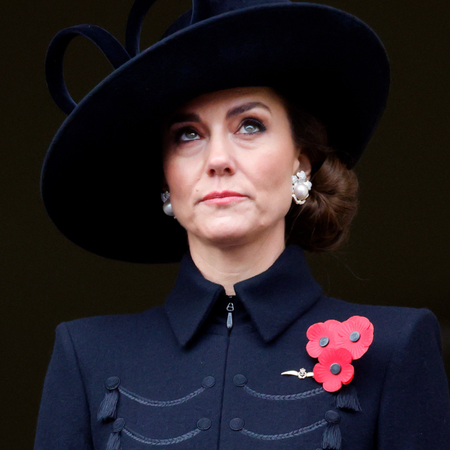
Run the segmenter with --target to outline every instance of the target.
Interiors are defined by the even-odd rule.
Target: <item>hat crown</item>
[[[143,22],[147,13],[156,0],[135,0],[129,14],[126,28],[125,49],[115,37],[100,27],[88,24],[74,26],[64,29],[55,36],[49,46],[46,59],[46,77],[49,90],[54,100],[63,112],[69,114],[75,109],[77,105],[68,92],[63,75],[63,61],[65,50],[73,38],[77,36],[84,36],[96,44],[105,55],[115,69],[119,68],[123,64],[140,53],[140,36]],[[163,38],[210,18],[219,16],[229,12],[242,10],[255,7],[277,4],[290,4],[291,0],[193,0],[192,9],[184,14],[169,27]]]
[[[170,26],[163,37],[167,37],[175,32],[188,27],[204,20],[230,12],[261,6],[277,4],[290,4],[291,0],[192,0],[192,9],[184,14]],[[130,12],[128,19],[126,33],[126,50],[132,58],[141,52],[139,46],[141,29],[145,16],[156,0],[135,0]]]
[[[192,24],[205,20],[211,17],[217,16],[228,12],[264,5],[280,3],[290,3],[290,0],[193,0],[191,23]]]

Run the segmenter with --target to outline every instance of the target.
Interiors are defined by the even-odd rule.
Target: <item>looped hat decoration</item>
[[[68,116],[53,139],[44,161],[41,180],[41,192],[47,212],[59,230],[68,238],[81,247],[102,256],[125,261],[148,263],[178,262],[187,249],[186,233],[177,222],[162,212],[160,202],[162,188],[161,127],[163,118],[181,104],[205,93],[245,86],[269,86],[282,93],[321,120],[326,127],[330,143],[339,158],[350,168],[356,164],[376,127],[386,104],[389,87],[389,63],[383,46],[376,34],[364,23],[352,15],[328,6],[283,0],[193,0],[192,8],[173,23],[159,41],[145,50],[140,51],[140,34],[144,18],[155,0],[135,0],[128,19],[125,46],[105,30],[93,25],[78,25],[58,32],[49,46],[46,62],[46,76],[49,90],[56,103]],[[101,49],[115,69],[77,104],[70,96],[63,78],[63,59],[66,48],[75,36],[85,36]]]

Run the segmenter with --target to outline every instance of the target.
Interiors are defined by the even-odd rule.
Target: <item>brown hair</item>
[[[313,252],[318,252],[335,250],[343,244],[348,236],[351,223],[357,213],[358,199],[358,181],[355,173],[339,160],[332,148],[328,146],[328,140],[325,126],[317,119],[283,97],[290,121],[294,141],[309,158],[312,166],[311,176],[312,188],[304,206],[293,203],[286,217],[286,242],[300,245],[303,249]]]

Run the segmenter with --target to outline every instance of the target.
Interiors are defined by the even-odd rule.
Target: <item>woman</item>
[[[149,2],[135,2],[129,21],[126,52],[106,31],[88,25],[61,31],[50,46],[47,62],[48,85],[57,103],[70,114],[51,145],[43,168],[42,191],[48,214],[63,233],[80,246],[104,256],[136,262],[178,261],[184,253],[178,278],[164,305],[136,315],[96,317],[60,324],[43,392],[35,449],[138,449],[153,446],[184,449],[392,449],[444,448],[450,437],[450,401],[440,353],[439,330],[435,317],[429,311],[350,304],[324,296],[308,270],[302,250],[321,251],[336,248],[344,239],[355,212],[357,183],[351,168],[356,164],[383,110],[388,90],[388,64],[383,48],[374,33],[355,17],[325,6],[277,1],[194,2],[193,9],[174,23],[160,42],[139,54],[138,33]],[[117,69],[76,106],[63,83],[61,65],[67,43],[78,33],[87,36],[103,49]],[[162,187],[163,213],[154,213]]]

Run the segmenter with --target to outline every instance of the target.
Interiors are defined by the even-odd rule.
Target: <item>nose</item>
[[[218,176],[231,175],[235,173],[236,167],[234,157],[233,146],[228,137],[223,134],[211,135],[208,145],[209,146],[208,153],[208,158],[206,166],[206,170],[209,176],[220,175]]]

